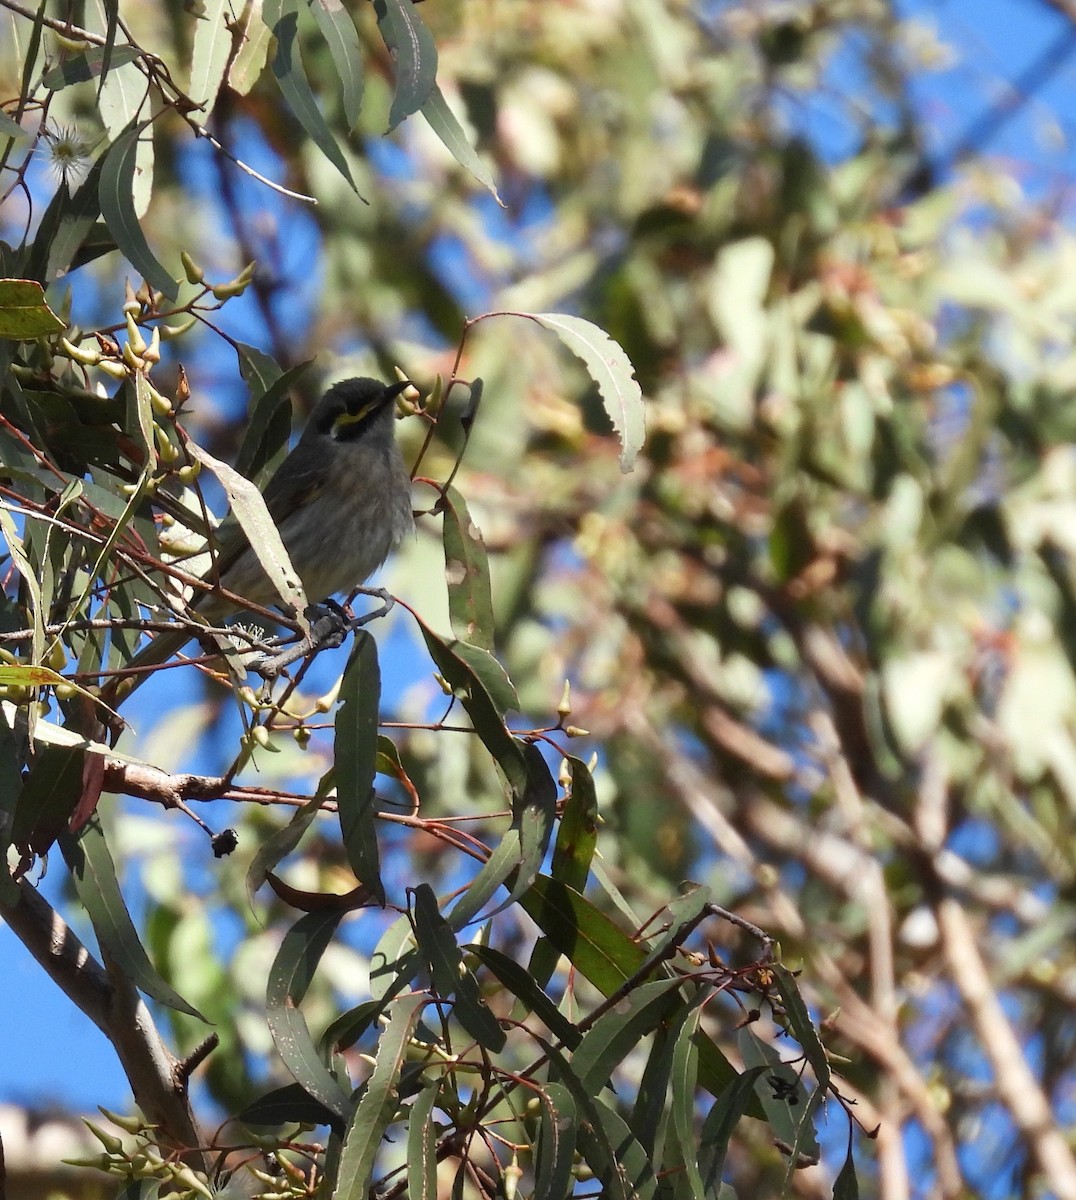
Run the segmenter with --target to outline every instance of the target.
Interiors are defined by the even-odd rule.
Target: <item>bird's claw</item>
[[[357,631],[370,622],[386,615],[396,603],[394,597],[384,589],[363,589],[361,593],[377,598],[382,602],[379,608],[357,617],[349,615],[343,606],[331,599],[308,607],[305,613],[309,626],[309,634],[298,642],[281,650],[281,652],[251,664],[251,668],[267,680],[275,679],[285,668],[301,658],[324,649],[336,648],[342,645],[348,633]]]

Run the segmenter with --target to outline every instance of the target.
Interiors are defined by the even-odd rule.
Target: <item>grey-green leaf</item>
[[[538,1094],[541,1105],[539,1134],[535,1162],[535,1182],[533,1194],[537,1197],[559,1197],[572,1195],[572,1169],[576,1145],[577,1109],[569,1089],[562,1084],[550,1082],[542,1085]]]
[[[162,978],[150,960],[139,938],[120,889],[111,855],[100,822],[95,816],[86,823],[76,836],[65,832],[58,839],[61,850],[71,872],[79,898],[88,914],[100,943],[128,979],[144,994],[175,1010],[195,1017],[207,1023],[206,1018]]]
[[[437,53],[434,41],[411,0],[374,0],[378,24],[383,38],[394,59],[396,83],[389,119],[389,132],[409,115],[420,110],[429,98],[435,85],[437,65]]]
[[[266,1019],[273,1040],[285,1066],[307,1093],[346,1123],[354,1109],[351,1100],[319,1056],[305,1018],[299,1007],[319,962],[343,914],[339,912],[318,912],[304,915],[285,936],[269,973],[266,994]]]
[[[339,1164],[332,1200],[366,1200],[378,1150],[387,1128],[396,1115],[398,1104],[398,1085],[412,1031],[428,998],[422,994],[410,994],[393,1001],[389,1008],[389,1022],[380,1039],[374,1068],[347,1132]]]
[[[320,31],[328,47],[336,73],[341,85],[341,103],[350,128],[354,128],[359,119],[364,86],[361,47],[354,21],[341,0],[313,0],[311,8]]]
[[[228,497],[232,513],[246,534],[263,570],[286,606],[301,614],[309,606],[299,576],[292,565],[278,530],[269,513],[261,492],[256,485],[227,464],[218,460],[192,441],[187,444],[189,453],[216,476]]]
[[[437,1160],[435,1152],[437,1133],[432,1114],[440,1093],[439,1081],[432,1080],[425,1084],[411,1108],[408,1123],[408,1164],[407,1168],[408,1190],[408,1200],[437,1200]]]
[[[746,1069],[729,1084],[715,1101],[704,1120],[699,1141],[698,1163],[704,1186],[708,1194],[716,1194],[720,1183],[726,1152],[732,1133],[751,1102],[759,1076],[768,1069],[764,1064]]]
[[[133,199],[135,170],[139,139],[143,126],[136,123],[129,126],[108,149],[101,172],[99,187],[101,213],[120,250],[153,288],[173,300],[178,296],[178,285],[156,258],[148,245],[135,211]]]
[[[226,24],[232,13],[232,7],[228,0],[205,0],[196,22],[192,54],[191,76],[188,94],[191,100],[203,107],[203,112],[191,115],[203,125],[211,113],[226,71],[232,48],[232,36]]]
[[[375,641],[366,631],[360,630],[346,668],[340,693],[342,702],[336,714],[334,743],[338,810],[342,836],[349,863],[357,878],[384,904],[385,895],[380,875],[380,863],[375,824],[376,810],[375,776],[377,756],[380,678]]]
[[[631,470],[645,439],[645,416],[642,392],[634,376],[634,369],[623,348],[599,327],[579,317],[558,313],[534,313],[525,315],[557,334],[565,346],[581,360],[597,386],[605,409],[621,441],[620,467],[625,473]]]
[[[462,166],[479,182],[491,192],[497,203],[504,206],[497,191],[493,173],[471,144],[466,132],[452,111],[439,87],[435,85],[420,111],[435,133],[457,161]]]
[[[247,871],[246,884],[248,894],[252,899],[255,892],[261,887],[270,871],[297,846],[303,835],[315,819],[326,797],[318,793],[295,811],[287,825],[276,831],[260,844]]]
[[[322,113],[304,71],[298,41],[298,5],[296,0],[264,0],[263,19],[276,37],[276,46],[271,65],[272,72],[288,105],[309,136],[345,178],[353,190],[357,190],[349,165]]]
[[[473,974],[463,968],[461,954],[451,927],[440,913],[435,894],[428,884],[422,883],[416,888],[414,907],[415,931],[419,949],[428,964],[436,995],[443,1000],[454,1000],[453,1015],[466,1032],[485,1048],[497,1052],[504,1048],[506,1040],[505,1033],[482,999]]]
[[[109,69],[135,61],[143,55],[136,46],[124,45],[112,48],[111,54],[106,57],[107,47],[97,47],[70,57],[44,73],[41,83],[48,89],[56,91],[75,83],[85,82],[104,73]]]
[[[450,616],[453,631],[460,640],[489,652],[493,650],[494,627],[488,558],[481,532],[473,522],[464,498],[451,486],[445,493],[443,508],[443,541]]]

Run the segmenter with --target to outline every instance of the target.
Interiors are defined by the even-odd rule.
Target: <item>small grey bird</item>
[[[387,385],[370,378],[351,378],[333,385],[314,407],[300,440],[272,477],[264,491],[264,501],[311,603],[360,587],[413,527],[409,476],[394,434],[395,398],[411,384],[407,381]],[[221,587],[266,609],[281,601],[241,529],[235,528],[220,548],[216,561]],[[159,635],[129,665],[143,667],[166,662],[190,636],[189,631],[180,629]],[[220,591],[199,594],[190,607],[212,624],[237,609]]]

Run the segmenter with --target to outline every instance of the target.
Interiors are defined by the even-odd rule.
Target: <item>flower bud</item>
[[[134,319],[134,315],[130,312],[126,312],[126,323],[128,338],[128,343],[134,353],[140,356],[143,355],[147,347],[143,334]]]
[[[180,256],[187,281],[192,284],[199,284],[203,283],[205,278],[204,269],[200,267],[186,250],[182,250]]]
[[[64,353],[71,360],[86,366],[93,366],[98,364],[102,357],[99,350],[95,348],[82,349],[64,336],[61,340],[61,346]]]

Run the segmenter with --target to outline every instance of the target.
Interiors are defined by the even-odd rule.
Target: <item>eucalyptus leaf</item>
[[[645,416],[642,392],[634,374],[634,369],[623,348],[598,326],[579,317],[560,313],[520,313],[556,333],[566,347],[581,360],[597,386],[605,409],[621,441],[620,467],[623,472],[630,472],[645,440]]]
[[[101,213],[120,250],[153,288],[172,300],[178,296],[178,284],[158,261],[151,250],[140,225],[133,201],[138,144],[143,126],[137,123],[128,127],[106,151],[99,182],[99,193]]]
[[[378,752],[378,732],[380,681],[376,644],[366,630],[359,630],[344,675],[340,693],[341,703],[336,714],[334,739],[338,811],[342,836],[349,863],[357,878],[384,904],[385,894],[380,875],[380,858],[376,834],[377,800],[374,785]]]
[[[373,0],[381,35],[394,58],[396,82],[389,118],[389,132],[409,115],[418,111],[426,104],[435,86],[437,66],[437,52],[435,43],[412,0]]]

